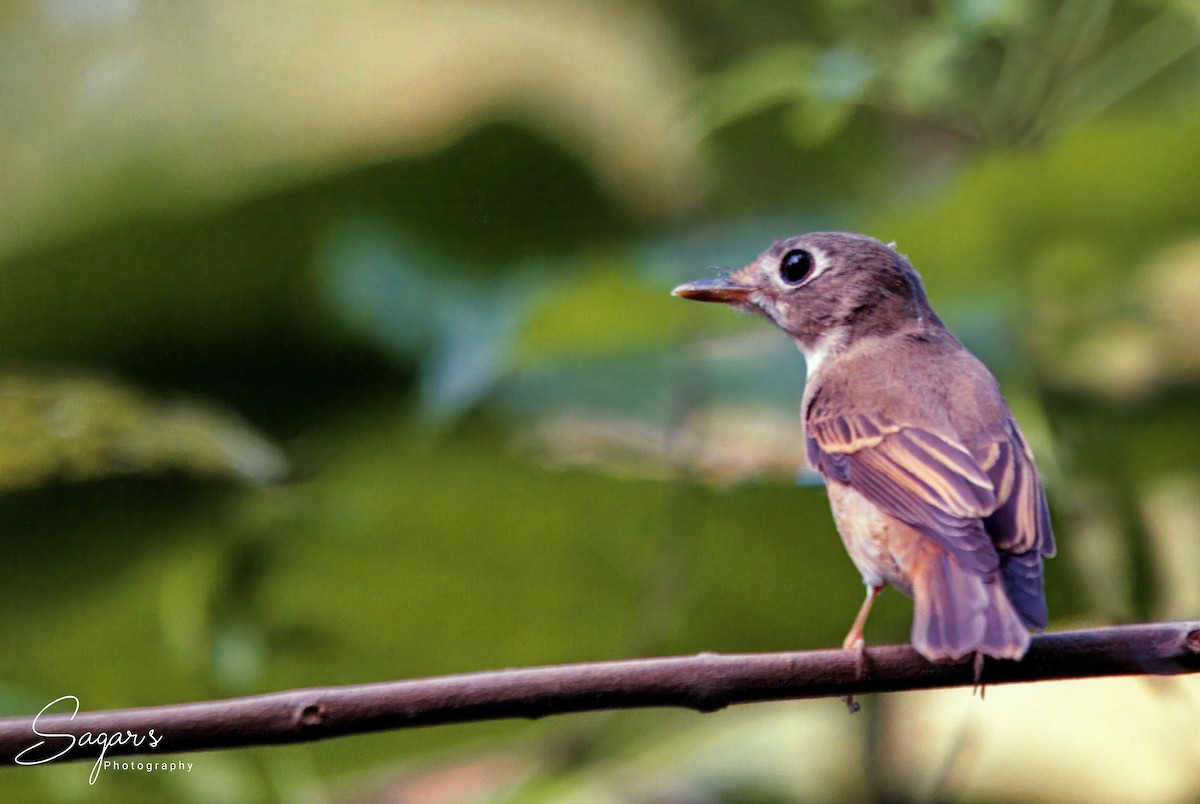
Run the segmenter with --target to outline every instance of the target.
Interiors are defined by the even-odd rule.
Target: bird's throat
[[[813,377],[829,359],[844,351],[846,343],[846,333],[838,330],[824,332],[814,343],[807,344],[793,338],[794,342],[805,358],[808,378]]]

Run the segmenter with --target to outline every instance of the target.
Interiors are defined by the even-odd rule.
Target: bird
[[[805,356],[807,375],[801,406],[808,463],[822,475],[837,530],[866,587],[866,596],[842,647],[857,653],[860,676],[865,666],[864,628],[874,600],[888,585],[913,599],[912,647],[929,662],[952,662],[974,657],[978,684],[984,656],[1017,661],[1025,656],[1032,636],[1048,624],[1043,561],[1056,553],[1045,493],[1029,446],[991,373],[951,332],[931,308],[920,275],[895,247],[868,236],[844,232],[815,232],[778,240],[747,265],[718,277],[678,285],[672,294],[686,299],[721,303],[767,318],[786,333]]]

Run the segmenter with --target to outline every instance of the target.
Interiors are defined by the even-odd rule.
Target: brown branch
[[[509,718],[537,718],[557,714],[607,709],[673,706],[707,712],[740,703],[973,685],[973,662],[931,665],[906,644],[870,648],[868,677],[857,678],[854,654],[839,650],[737,655],[701,654],[696,656],[604,662],[495,671],[414,680],[296,690],[234,699],[130,709],[39,716],[37,726],[42,735],[153,734],[161,739],[152,751],[148,741],[109,745],[105,755],[155,754],[309,741],[382,730]],[[983,668],[982,683],[997,684],[1124,675],[1200,673],[1200,621],[1134,625],[1051,634],[1035,638],[1026,657],[1020,662],[988,660]],[[0,718],[0,762],[10,765],[19,754],[41,740],[45,744],[23,756],[25,763],[57,754],[72,743],[66,736],[39,736],[33,731],[34,717]],[[100,746],[78,744],[55,762],[97,758]]]

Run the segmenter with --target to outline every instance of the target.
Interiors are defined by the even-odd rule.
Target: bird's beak
[[[750,295],[756,289],[752,287],[735,283],[726,278],[718,278],[694,281],[682,284],[672,290],[672,295],[692,300],[708,302],[717,302],[733,304],[747,301]]]

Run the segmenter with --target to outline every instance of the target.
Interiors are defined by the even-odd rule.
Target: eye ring
[[[801,283],[811,272],[815,263],[813,256],[810,252],[800,249],[795,249],[786,253],[780,262],[779,271],[781,279],[788,284],[796,285]]]

